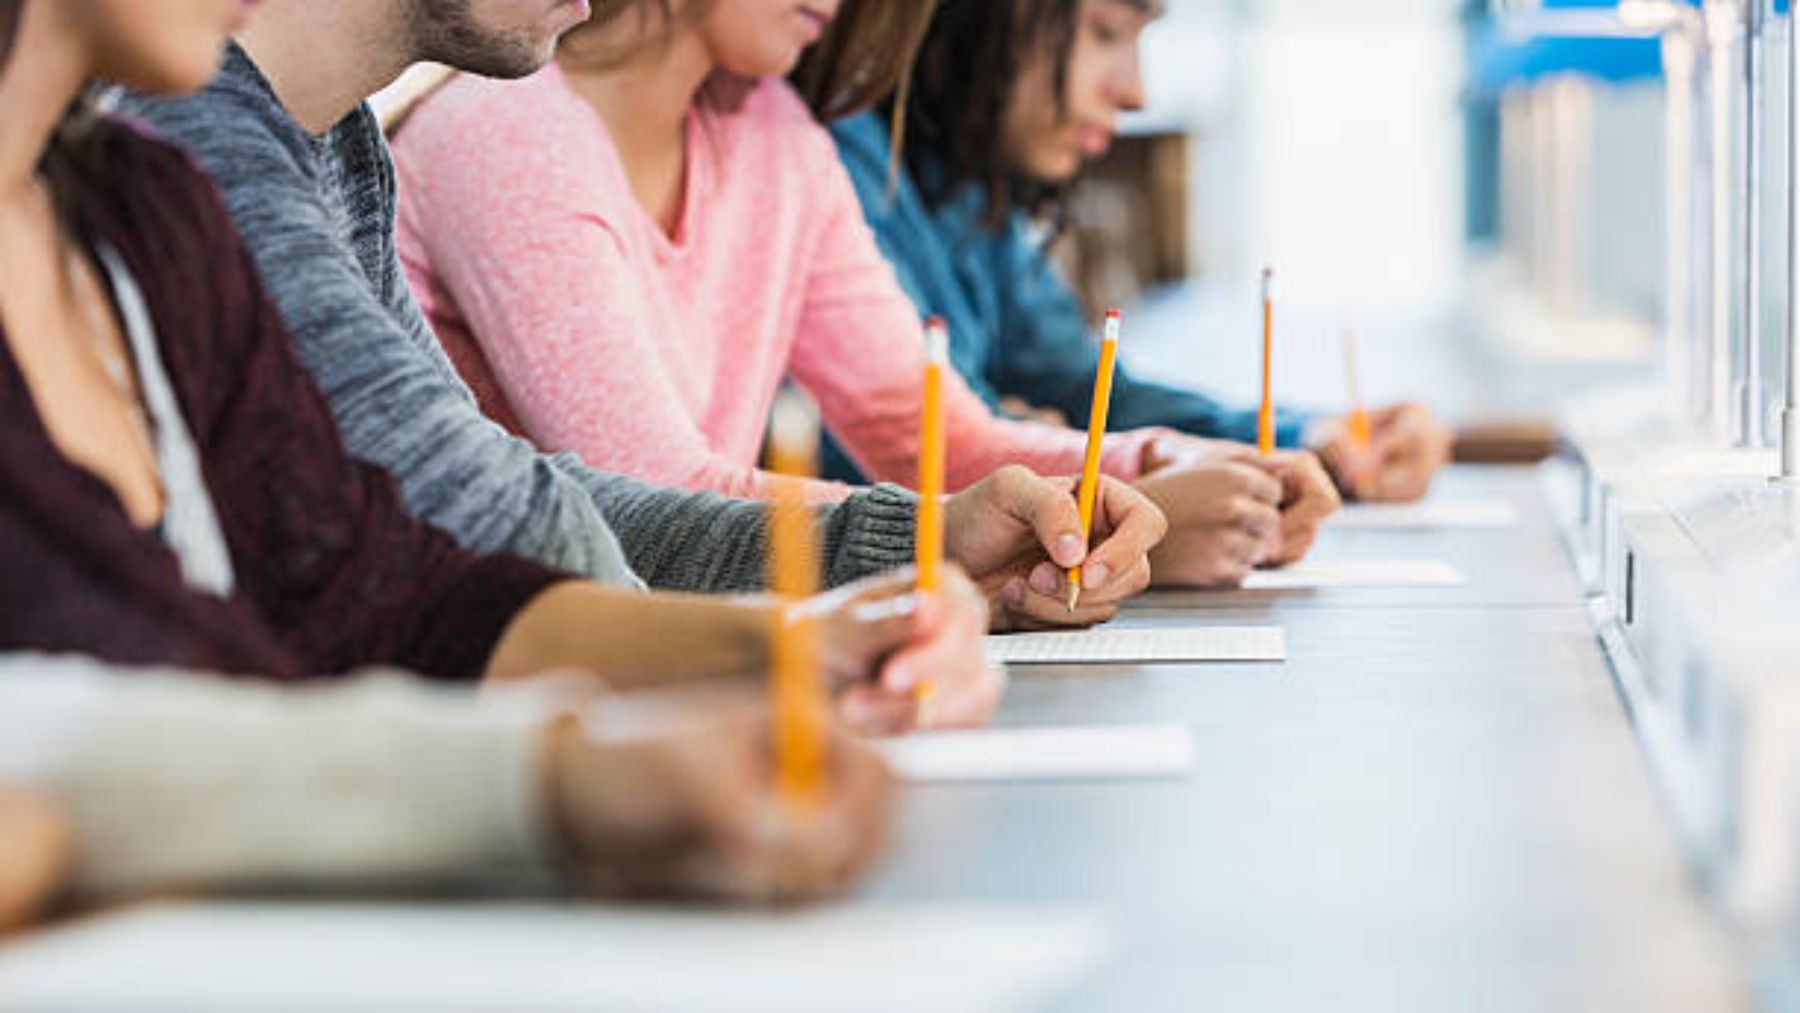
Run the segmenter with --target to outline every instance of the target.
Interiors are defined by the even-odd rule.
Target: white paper
[[[1443,530],[1466,529],[1494,530],[1515,527],[1519,519],[1518,510],[1506,501],[1482,501],[1428,500],[1409,504],[1351,504],[1325,523],[1328,528],[1342,530]]]
[[[1441,587],[1460,586],[1467,583],[1466,576],[1445,561],[1433,559],[1357,559],[1308,562],[1277,570],[1259,570],[1251,574],[1241,586],[1246,590],[1296,590],[1349,587]]]
[[[1085,630],[989,636],[986,643],[990,657],[1008,664],[1124,664],[1285,661],[1286,655],[1285,637],[1280,626],[1209,626],[1100,628]]]
[[[1191,729],[1177,725],[1128,725],[1120,726],[1054,727],[923,733],[877,742],[877,747],[903,779],[918,782],[940,782],[1135,779],[1185,776],[1195,765]]]
[[[164,904],[103,917],[0,949],[0,1009],[49,1013],[503,1013],[677,1013],[729,1010],[739,1013],[843,1013],[850,1010],[980,1012],[1038,1008],[1093,968],[1105,951],[1105,932],[1096,917],[1060,909],[1014,909],[964,905],[840,908],[784,914],[724,913],[549,904],[244,904]]]

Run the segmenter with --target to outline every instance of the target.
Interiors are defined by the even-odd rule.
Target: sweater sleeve
[[[388,473],[350,457],[322,397],[297,359],[282,318],[264,293],[253,261],[212,188],[181,159],[170,176],[169,205],[205,238],[210,336],[193,338],[216,363],[219,391],[197,391],[189,410],[244,592],[297,654],[316,672],[335,673],[372,665],[390,665],[446,679],[478,679],[496,643],[520,609],[564,575],[510,554],[479,556],[407,512]]]
[[[395,674],[363,674],[351,680],[303,689],[161,669],[122,669],[74,655],[0,654],[0,780],[48,796],[74,824],[76,893],[92,897],[179,887],[226,888],[273,884],[319,888],[363,883],[447,881],[484,871],[542,867],[548,851],[538,768],[543,707],[537,699],[483,697],[429,687]]]
[[[707,493],[690,493],[653,487],[625,477],[586,472],[592,479],[613,486],[600,497],[636,571],[658,589],[682,591],[760,591],[766,589],[766,506]],[[899,486],[883,485],[859,489],[841,502],[818,505],[818,531],[825,562],[824,581],[830,587],[904,567],[913,561],[913,532],[917,511],[917,496]],[[680,501],[673,510],[666,504],[671,498]]]
[[[791,369],[796,379],[813,393],[835,436],[864,473],[880,481],[913,481],[919,448],[918,386],[925,360],[918,316],[870,231],[850,180],[823,128],[809,122],[792,128],[808,150],[814,208],[821,224]],[[946,484],[951,490],[965,489],[1004,464],[1021,463],[1043,474],[1072,474],[1081,471],[1086,436],[1077,430],[1003,419],[995,415],[953,371],[944,385],[947,445]],[[1138,477],[1143,448],[1154,429],[1108,435],[1102,460],[1105,472],[1128,481]]]

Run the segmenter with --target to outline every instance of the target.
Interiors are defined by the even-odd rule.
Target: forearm
[[[759,502],[658,487],[631,478],[583,470],[583,481],[618,536],[633,569],[658,590],[718,593],[762,591],[766,586],[766,506]],[[916,503],[911,493],[893,485],[858,490],[842,503],[818,507],[820,540],[824,550],[824,581],[834,587],[910,563]]]
[[[498,867],[534,868],[545,860],[538,739],[548,701],[482,699],[389,674],[300,690],[172,670],[124,669],[72,656],[0,655],[0,779],[51,798],[70,819],[76,848],[74,891],[92,897],[178,887],[228,888],[247,885],[342,886],[350,883],[448,881]]]
[[[766,670],[772,615],[769,606],[742,599],[667,594],[645,595],[585,582],[567,582],[545,590],[514,616],[490,657],[484,677],[491,682],[511,681],[548,672],[576,670],[596,674],[614,689],[629,689],[744,676]]]

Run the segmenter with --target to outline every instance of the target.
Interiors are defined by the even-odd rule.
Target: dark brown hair
[[[819,42],[808,48],[791,78],[819,120],[827,122],[861,112],[898,93],[903,106],[915,59],[931,24],[937,0],[848,0]]]
[[[1060,217],[1065,186],[1035,180],[1017,171],[1006,150],[1003,129],[1007,106],[1018,82],[1040,51],[1052,53],[1053,91],[1060,106],[1066,99],[1068,63],[1076,35],[1079,0],[943,0],[919,50],[911,95],[903,105],[890,98],[884,107],[903,119],[908,143],[901,157],[928,204],[940,205],[970,183],[982,187],[986,197],[986,225],[997,226],[1015,209],[1039,216]]]

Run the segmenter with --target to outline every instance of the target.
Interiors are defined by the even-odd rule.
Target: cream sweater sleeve
[[[292,688],[171,671],[121,670],[86,658],[0,653],[0,781],[56,800],[71,818],[76,836],[75,890],[90,897],[169,887],[326,887],[447,881],[474,871],[537,866],[546,860],[547,847],[537,769],[546,702],[540,698],[482,698],[384,672],[311,688]]]

